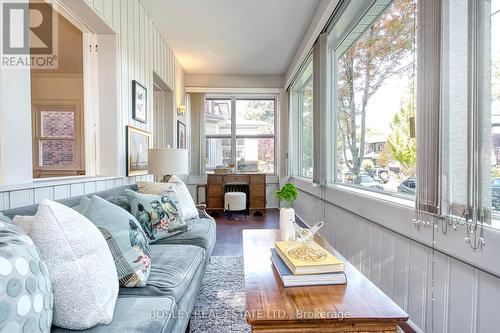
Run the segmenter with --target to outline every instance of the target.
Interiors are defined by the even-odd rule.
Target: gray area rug
[[[242,257],[234,257],[212,256],[205,275],[202,289],[196,301],[191,320],[191,333],[215,333],[238,332],[251,332],[249,325],[246,323],[245,314],[246,306],[245,302],[244,279],[243,261]],[[400,328],[397,333],[404,333]]]
[[[246,323],[245,314],[246,307],[245,298],[244,278],[243,261],[242,257],[234,257],[212,256],[209,263],[204,277],[202,289],[197,299],[191,319],[191,333],[196,333],[243,332],[251,332],[249,325]]]

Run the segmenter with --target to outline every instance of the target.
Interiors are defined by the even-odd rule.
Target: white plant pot
[[[295,240],[295,225],[294,227],[295,219],[295,212],[293,208],[280,208],[280,218],[279,222],[280,230],[280,240],[283,241],[291,240]]]

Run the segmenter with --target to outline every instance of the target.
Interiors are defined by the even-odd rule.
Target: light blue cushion
[[[31,239],[18,227],[13,224],[0,220],[0,332],[50,332],[53,312],[53,291],[47,268],[38,250]]]
[[[216,241],[216,224],[214,220],[210,218],[200,218],[198,219],[194,219],[187,222],[190,227],[188,231],[174,236],[157,241],[151,246],[153,247],[159,244],[165,244],[194,245],[205,249],[207,259],[209,259]]]
[[[175,189],[171,188],[161,195],[147,194],[143,194],[130,190],[125,190],[126,195],[130,197],[131,214],[136,217],[149,239],[150,243],[187,231],[189,227],[184,220]]]
[[[141,227],[135,218],[125,210],[95,195],[90,200],[82,197],[82,202],[79,206],[85,208],[80,213],[86,217],[96,225],[102,233],[107,242],[115,261],[120,285],[126,287],[142,287],[146,285],[150,273],[151,265],[151,257],[149,244]],[[86,199],[90,201],[85,204]]]
[[[201,248],[189,245],[156,245],[151,246],[152,256],[152,267],[147,286],[143,288],[120,288],[119,295],[122,296],[128,295],[141,296],[172,296],[177,302],[183,297],[186,291],[193,282],[201,277],[205,261],[205,251]]]
[[[157,333],[165,333],[180,332],[179,330],[175,331],[173,329],[174,324],[179,320],[174,318],[178,317],[178,313],[175,301],[172,297],[133,297],[121,298],[119,297],[116,304],[113,320],[109,325],[98,325],[90,329],[83,331],[74,331],[53,327],[51,333],[68,333],[72,332],[101,333],[115,332],[122,333],[142,333],[146,332]]]

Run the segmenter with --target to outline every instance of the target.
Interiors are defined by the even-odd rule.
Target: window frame
[[[84,139],[83,118],[83,114],[80,101],[76,100],[33,100],[32,103],[33,158],[33,175],[34,179],[52,177],[79,176],[85,175]],[[41,111],[71,112],[74,112],[74,119],[75,133],[73,141],[74,143],[74,162],[73,166],[62,167],[60,166],[42,166],[40,157],[41,153],[40,144],[43,140],[68,140],[64,137],[58,138],[46,138],[42,137],[41,120]]]
[[[256,172],[260,174],[273,175],[277,175],[278,165],[277,132],[278,130],[277,125],[278,119],[277,115],[278,107],[278,97],[275,95],[210,95],[205,98],[205,101],[216,100],[231,100],[231,134],[209,134],[205,133],[205,146],[208,139],[231,139],[231,163],[234,163],[237,171],[237,163],[236,159],[237,153],[237,139],[273,139],[274,143],[274,163],[272,172]],[[274,103],[274,119],[273,134],[240,135],[236,134],[237,127],[236,112],[236,102],[239,100],[271,101]],[[206,167],[207,166],[205,161],[204,169],[206,174],[211,172],[207,172]],[[240,174],[244,172],[236,172]]]
[[[290,103],[292,127],[291,130],[292,134],[290,142],[292,146],[291,152],[293,157],[291,159],[291,167],[292,175],[307,181],[313,181],[313,174],[309,177],[305,176],[301,173],[302,165],[302,152],[303,107],[304,91],[307,86],[311,84],[313,85],[313,98],[314,100],[313,67],[313,58],[311,53],[306,60],[295,81],[291,85],[290,92]],[[314,160],[314,144],[311,152]],[[314,119],[314,105],[311,105],[313,116]],[[314,120],[311,124],[314,134]],[[314,161],[311,166],[314,167]]]

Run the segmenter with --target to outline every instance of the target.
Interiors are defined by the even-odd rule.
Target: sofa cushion
[[[84,331],[86,333],[99,333],[116,332],[139,333],[147,332],[162,333],[170,333],[177,319],[172,318],[172,313],[175,317],[177,313],[177,309],[175,301],[172,297],[127,297],[125,298],[118,298],[115,309],[114,318],[112,322],[108,325],[99,325]],[[74,331],[53,327],[51,333],[69,333]]]
[[[201,219],[192,220],[187,222],[191,229],[186,232],[169,237],[158,241],[151,246],[155,246],[158,244],[185,244],[198,246],[208,250],[212,248],[215,242],[216,236],[216,225],[214,220],[209,218],[199,218]],[[207,253],[208,257],[211,253]]]
[[[182,297],[192,281],[201,277],[197,275],[197,269],[204,264],[205,251],[200,247],[188,245],[156,245],[151,247],[151,252],[152,264],[150,276],[146,287],[140,288],[120,288],[120,296],[130,295],[139,296],[172,296],[177,302]]]
[[[174,188],[170,188],[163,195],[143,194],[128,190],[124,191],[130,198],[131,214],[136,217],[150,241],[152,243],[160,239],[168,237],[189,230],[185,222],[178,202],[176,193]]]
[[[32,227],[29,235],[37,247],[47,266],[53,287],[54,297],[54,304],[53,323],[58,326],[70,329],[86,329],[99,324],[107,324],[111,322],[118,292],[118,279],[112,255],[102,235],[95,225],[86,218],[70,208],[49,200],[42,200],[33,221]]]
[[[151,263],[149,243],[141,227],[135,218],[129,213],[123,209],[97,196],[92,196],[91,200],[87,198],[82,198],[82,202],[78,208],[82,209],[79,213],[86,217],[97,226],[105,238],[113,256],[121,286],[128,287],[141,287],[145,286],[150,272],[150,265]],[[76,207],[74,209],[78,211]]]

